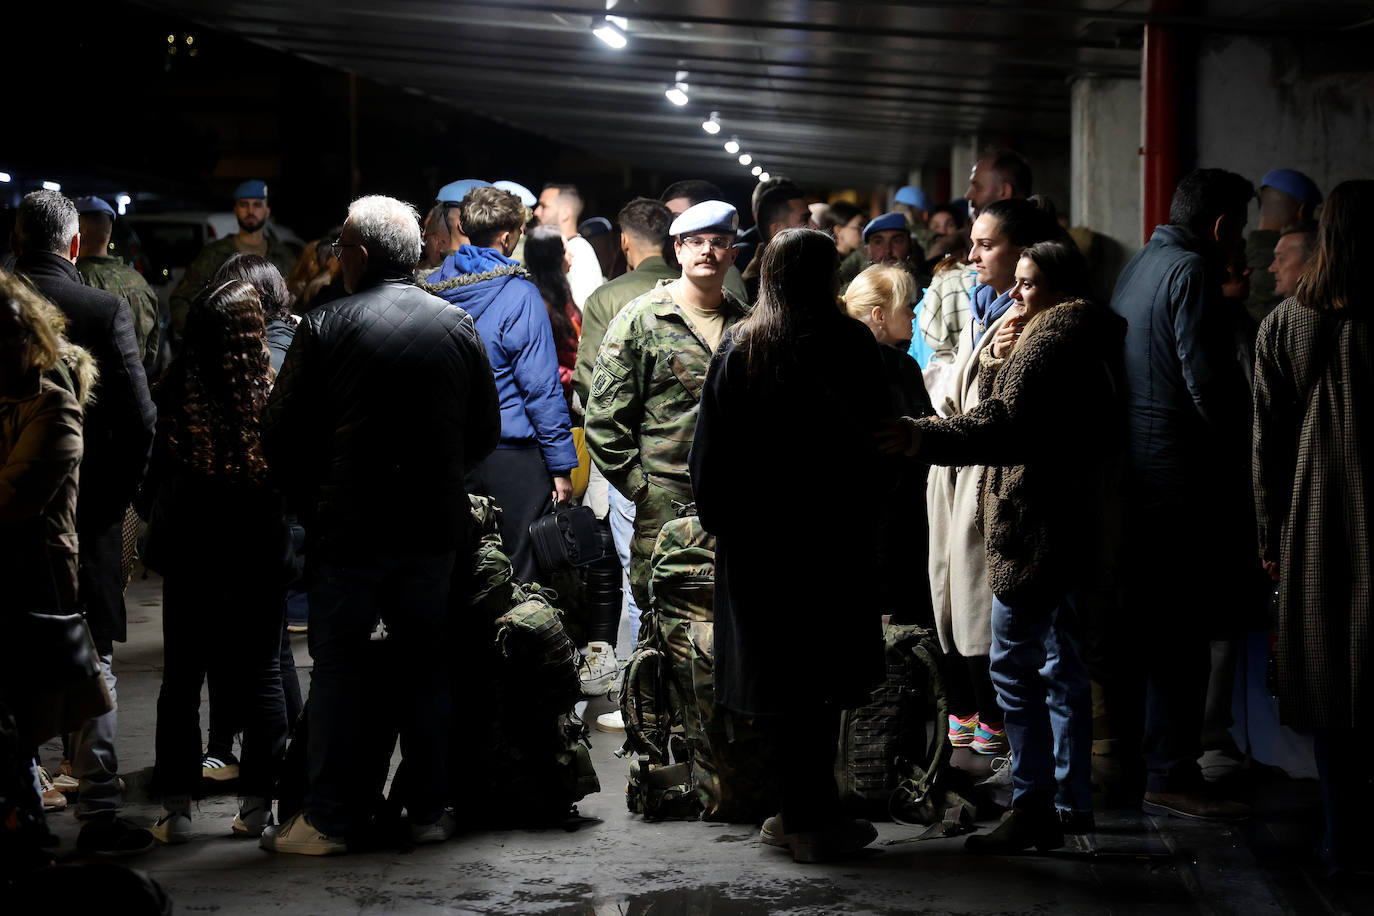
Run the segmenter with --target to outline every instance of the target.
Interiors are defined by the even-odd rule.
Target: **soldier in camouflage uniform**
[[[75,266],[88,286],[110,292],[127,300],[129,304],[141,361],[146,371],[151,371],[157,355],[159,345],[158,300],[156,294],[140,273],[117,256],[108,253],[116,211],[100,197],[78,197],[74,202],[80,215],[80,252]]]
[[[726,331],[747,314],[747,307],[723,288],[726,272],[734,262],[738,215],[733,207],[721,201],[706,201],[687,208],[669,228],[683,275],[664,282],[626,305],[610,323],[596,360],[585,421],[586,441],[590,455],[616,489],[636,504],[635,537],[631,547],[631,588],[641,612],[649,608],[650,557],[661,527],[676,516],[674,504],[692,501],[687,457],[693,438],[700,395],[713,352]]]
[[[267,198],[268,193],[266,183],[257,179],[240,183],[234,193],[234,212],[241,231],[233,235],[207,244],[187,268],[170,298],[170,338],[179,342],[191,303],[230,256],[239,251],[260,255],[272,262],[286,279],[297,261],[297,254],[284,244],[266,235],[265,228],[271,212]]]

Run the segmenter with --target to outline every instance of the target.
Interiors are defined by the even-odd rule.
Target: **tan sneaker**
[[[262,833],[260,844],[262,848],[273,852],[320,856],[342,854],[348,850],[343,838],[326,835],[311,825],[304,812],[300,812],[278,827],[266,827]]]

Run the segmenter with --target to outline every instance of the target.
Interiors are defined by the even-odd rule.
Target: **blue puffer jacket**
[[[494,374],[500,405],[501,421],[500,448],[540,448],[549,472],[564,476],[579,463],[570,430],[569,412],[560,387],[555,344],[546,308],[536,287],[528,279],[523,267],[493,249],[464,245],[451,255],[420,287],[464,309],[472,318],[486,348]]]

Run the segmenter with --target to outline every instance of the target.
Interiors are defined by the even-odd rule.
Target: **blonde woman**
[[[894,622],[918,624],[933,629],[934,621],[927,570],[929,539],[925,500],[927,465],[887,458],[881,480],[889,486],[878,544],[879,577],[884,613],[890,614]],[[907,270],[893,265],[872,265],[857,275],[841,298],[846,314],[868,326],[877,341],[894,410],[900,416],[926,417],[934,413],[918,364],[905,352],[913,336],[913,311],[911,302],[918,289]]]

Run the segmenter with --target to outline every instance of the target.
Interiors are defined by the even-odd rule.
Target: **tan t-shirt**
[[[718,347],[725,329],[725,318],[723,307],[712,310],[702,310],[686,302],[674,284],[668,287],[675,303],[681,308],[691,326],[706,342],[713,354]]]

